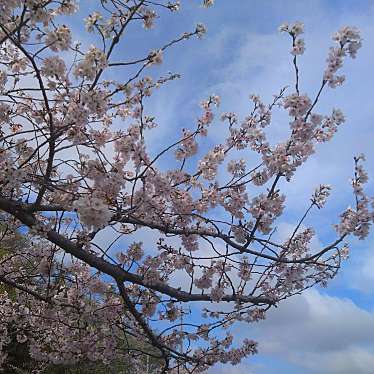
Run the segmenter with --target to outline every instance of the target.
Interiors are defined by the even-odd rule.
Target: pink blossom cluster
[[[320,185],[315,191],[313,197],[312,196],[312,201],[318,208],[322,208],[325,205],[326,201],[330,194],[331,188],[331,186],[327,185]]]
[[[199,163],[199,170],[204,178],[208,180],[212,180],[216,177],[218,169],[218,166],[223,162],[224,158],[224,150],[223,146],[216,146],[213,150],[208,153]]]
[[[269,233],[271,230],[271,225],[277,217],[281,215],[284,209],[285,195],[282,195],[276,192],[269,196],[262,194],[252,199],[249,210],[253,217],[259,221],[258,229],[265,234]]]
[[[85,78],[92,80],[94,79],[98,71],[106,68],[107,64],[107,59],[105,53],[101,50],[94,46],[91,46],[85,54],[83,60],[76,64],[75,68],[74,73],[76,77]]]
[[[45,40],[46,45],[53,51],[56,52],[68,50],[71,44],[72,40],[71,32],[69,28],[65,25],[58,26],[55,30],[51,31],[46,35]]]
[[[374,213],[370,211],[370,199],[365,193],[363,188],[364,184],[368,182],[368,177],[360,162],[366,158],[362,155],[355,157],[355,175],[352,181],[353,190],[356,200],[356,208],[348,207],[341,215],[341,219],[339,224],[335,226],[339,234],[344,236],[351,233],[356,236],[361,240],[366,238],[369,232],[369,228],[374,221]]]
[[[280,26],[279,29],[282,32],[286,32],[290,34],[293,39],[293,44],[291,52],[291,54],[295,56],[304,54],[305,48],[305,44],[304,39],[300,38],[299,36],[304,33],[304,24],[300,22],[296,22],[292,24],[285,23]]]
[[[327,59],[328,66],[324,74],[324,80],[328,82],[329,86],[333,88],[343,83],[345,79],[345,75],[336,75],[336,73],[343,65],[344,57],[348,56],[352,58],[356,57],[357,52],[361,46],[362,42],[359,30],[353,27],[345,26],[334,35],[333,38],[338,44],[338,46],[330,48],[329,55]]]
[[[75,206],[77,212],[81,221],[85,225],[90,229],[91,228],[95,230],[105,227],[111,219],[111,213],[108,206],[98,197],[87,197],[76,201]]]

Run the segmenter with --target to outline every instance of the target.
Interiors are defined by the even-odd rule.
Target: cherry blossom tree
[[[257,352],[257,343],[251,340],[236,341],[231,331],[236,322],[252,323],[265,318],[266,311],[289,297],[317,284],[325,285],[337,272],[343,259],[348,255],[348,237],[352,235],[364,240],[374,219],[372,205],[363,188],[368,178],[362,166],[363,155],[356,157],[352,183],[354,205],[342,212],[335,225],[336,238],[318,248],[311,244],[317,232],[305,224],[310,211],[322,209],[331,191],[329,185],[319,185],[305,206],[305,213],[295,224],[293,232],[285,241],[275,241],[274,232],[285,208],[286,198],[280,187],[293,182],[295,171],[314,153],[317,143],[328,143],[345,119],[339,108],[327,114],[318,113],[317,108],[324,91],[342,85],[344,77],[340,72],[346,59],[355,57],[361,45],[359,30],[346,26],[335,34],[317,94],[311,97],[300,91],[298,58],[305,50],[302,23],[283,24],[279,30],[290,37],[291,49],[290,63],[296,75],[292,87],[279,90],[270,103],[265,103],[256,95],[251,95],[248,115],[240,120],[235,113],[219,113],[220,98],[213,94],[201,103],[201,114],[194,125],[175,129],[174,140],[157,153],[152,152],[147,141],[150,133],[162,134],[162,125],[147,109],[147,100],[180,76],[172,73],[156,78],[149,76],[150,67],[163,62],[165,51],[179,43],[193,43],[192,38],[202,38],[206,30],[200,23],[191,31],[174,37],[134,60],[119,60],[116,51],[123,45],[127,32],[143,27],[151,32],[165,12],[179,12],[180,2],[137,0],[93,0],[96,11],[85,17],[86,32],[94,43],[72,42],[79,37],[73,31],[77,6],[74,0],[0,0],[0,115],[1,133],[0,206],[3,222],[3,241],[10,242],[22,234],[28,245],[14,247],[0,258],[0,281],[15,290],[15,294],[0,292],[0,364],[6,361],[6,346],[15,337],[19,343],[27,342],[30,356],[43,367],[47,364],[73,364],[82,360],[105,363],[121,358],[132,365],[132,372],[147,372],[148,357],[161,363],[152,372],[201,372],[218,362],[236,364],[243,358]],[[289,137],[273,146],[267,137],[274,110],[282,110],[289,114]],[[208,150],[198,146],[217,125],[225,135],[224,141]],[[214,1],[203,1],[203,6],[210,7]]]

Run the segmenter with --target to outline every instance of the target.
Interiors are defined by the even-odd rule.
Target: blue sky
[[[216,0],[216,5],[208,10],[202,9],[198,0],[182,2],[182,10],[179,14],[163,15],[152,31],[129,32],[117,53],[118,58],[142,58],[149,50],[162,45],[185,31],[193,30],[197,22],[205,23],[209,32],[201,41],[191,40],[167,51],[162,65],[149,71],[155,76],[164,75],[169,71],[180,73],[182,78],[159,91],[148,103],[148,111],[157,118],[161,130],[150,133],[149,145],[155,153],[168,140],[176,139],[182,127],[193,126],[199,113],[199,102],[214,92],[222,97],[222,111],[234,111],[242,118],[249,110],[248,96],[252,93],[260,94],[266,103],[284,86],[293,84],[289,38],[278,33],[278,26],[285,21],[300,21],[305,23],[306,53],[300,58],[301,80],[301,91],[313,95],[319,87],[332,34],[344,25],[355,25],[362,31],[363,45],[356,60],[348,60],[343,68],[348,80],[342,87],[324,92],[318,111],[328,114],[333,107],[341,108],[347,119],[332,142],[318,147],[317,152],[297,173],[293,183],[281,186],[287,194],[288,208],[280,223],[280,231],[286,232],[303,211],[314,188],[321,183],[332,184],[333,193],[323,213],[313,215],[310,220],[319,230],[319,238],[322,242],[329,239],[333,233],[331,225],[338,221],[338,214],[353,202],[349,182],[353,169],[353,156],[363,152],[367,157],[366,168],[374,179],[374,112],[372,94],[374,54],[374,3],[370,1],[268,0],[262,1]],[[266,321],[252,325],[242,325],[235,330],[238,336],[258,339],[260,353],[237,366],[214,368],[210,373],[225,374],[321,373],[366,374],[374,373],[374,237],[372,233],[364,243],[353,239],[351,255],[339,274],[326,289],[315,289],[285,302],[269,313]],[[287,117],[277,114],[268,136],[274,141],[285,138],[288,128]],[[220,142],[221,131],[213,132],[204,145],[208,146]],[[373,182],[368,185],[370,196],[374,195]],[[81,0],[85,12],[90,2]]]

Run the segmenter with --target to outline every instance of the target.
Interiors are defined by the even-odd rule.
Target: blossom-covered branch
[[[337,235],[319,247],[312,242],[317,235],[314,228],[307,226],[309,214],[322,210],[332,190],[328,185],[317,186],[290,235],[282,238],[275,234],[287,203],[285,186],[293,181],[296,170],[314,153],[317,145],[330,141],[345,119],[340,109],[332,109],[330,114],[317,113],[317,108],[325,90],[339,87],[345,79],[339,72],[347,58],[355,58],[361,43],[359,31],[353,27],[344,27],[333,36],[334,45],[328,52],[327,63],[314,97],[303,92],[299,60],[306,50],[303,23],[285,24],[279,28],[290,36],[291,52],[290,66],[296,72],[292,88],[282,88],[267,105],[258,95],[250,95],[248,115],[241,120],[234,112],[219,113],[220,97],[213,94],[201,102],[201,113],[194,125],[176,128],[170,141],[163,131],[163,126],[149,110],[148,99],[171,82],[180,78],[178,72],[157,76],[171,48],[203,38],[207,28],[200,23],[181,35],[173,35],[147,50],[121,53],[129,34],[138,28],[139,36],[146,38],[166,12],[177,13],[182,5],[180,1],[115,0],[95,1],[95,11],[85,16],[85,31],[89,33],[90,45],[84,40],[74,43],[78,5],[74,0],[0,0],[0,200],[2,244],[0,255],[0,279],[8,288],[0,293],[0,366],[7,367],[7,348],[12,339],[26,345],[32,358],[44,364],[72,364],[84,360],[109,363],[116,357],[127,361],[134,372],[145,373],[146,355],[157,361],[153,372],[172,372],[176,369],[199,373],[218,362],[237,364],[242,358],[257,352],[257,343],[249,339],[237,343],[230,329],[237,322],[254,322],[265,318],[268,309],[316,284],[325,285],[338,271],[342,260],[348,256],[348,239],[351,234],[364,240],[373,221],[373,202],[365,193],[364,186],[368,179],[362,165],[363,155],[356,157],[353,181],[354,205],[344,211],[335,227]],[[285,111],[289,117],[289,137],[273,146],[267,138],[275,108]],[[222,141],[208,149],[200,145],[218,125]],[[155,148],[149,145],[152,132],[160,140]],[[203,1],[201,5],[209,9],[214,1]]]

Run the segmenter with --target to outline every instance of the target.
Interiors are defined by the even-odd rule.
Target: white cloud
[[[266,320],[246,327],[240,326],[235,334],[239,335],[254,338],[259,342],[260,355],[282,358],[300,368],[308,369],[314,374],[356,373],[361,374],[372,373],[374,358],[374,313],[360,308],[349,299],[333,297],[321,293],[315,290],[310,290],[283,303],[277,309],[270,311]]]
[[[358,348],[348,348],[340,351],[324,353],[307,353],[295,359],[295,362],[302,366],[307,368],[314,373],[323,374],[372,374],[374,365],[374,351],[370,352],[364,349]]]
[[[255,374],[255,370],[256,366],[254,365],[240,364],[236,366],[218,366],[218,365],[208,371],[209,374]]]

